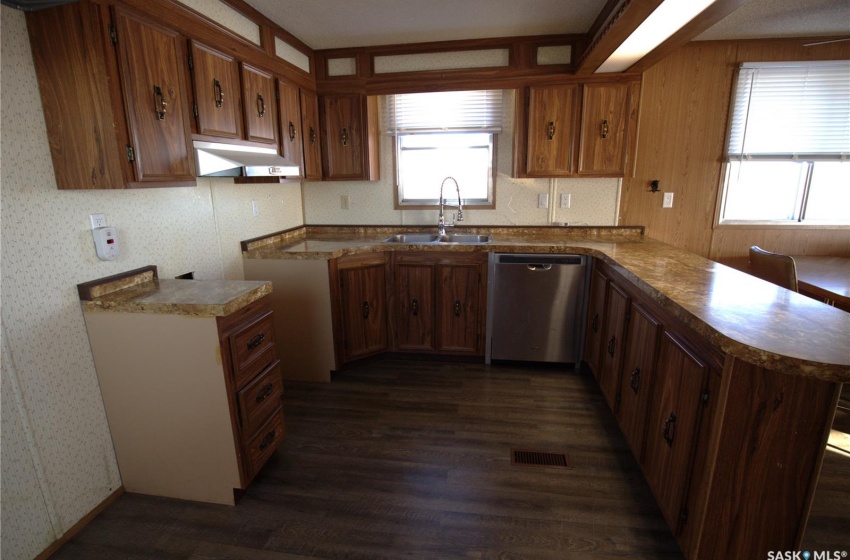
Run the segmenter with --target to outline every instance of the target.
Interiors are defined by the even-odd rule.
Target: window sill
[[[722,230],[723,229],[775,229],[780,230],[784,229],[789,230],[850,230],[850,222],[825,224],[827,223],[812,223],[765,221],[726,221],[714,224],[714,229]]]

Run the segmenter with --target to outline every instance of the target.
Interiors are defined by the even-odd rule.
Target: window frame
[[[795,161],[807,164],[805,179],[798,196],[802,198],[800,206],[800,215],[798,219],[775,220],[762,220],[724,219],[729,191],[729,176],[734,162],[729,155],[729,148],[731,140],[736,98],[741,69],[747,65],[759,64],[764,66],[822,64],[836,61],[789,61],[787,62],[749,62],[741,64],[736,71],[732,85],[727,113],[727,123],[720,170],[718,192],[715,209],[713,229],[824,229],[839,230],[850,229],[850,220],[825,222],[824,221],[805,219],[806,207],[809,196],[814,168],[814,164],[818,163],[819,158],[803,157],[798,160],[779,157],[775,159],[765,158],[758,158],[758,161],[769,162]],[[744,163],[748,159],[742,158],[736,161]]]

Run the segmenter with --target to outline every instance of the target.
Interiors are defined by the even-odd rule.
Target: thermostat
[[[92,230],[97,256],[102,260],[114,260],[119,255],[119,249],[116,229],[110,226],[95,228]]]

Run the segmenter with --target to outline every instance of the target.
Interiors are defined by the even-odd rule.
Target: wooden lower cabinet
[[[592,265],[587,321],[587,328],[585,341],[584,360],[596,378],[599,379],[601,353],[603,345],[603,320],[605,316],[605,309],[609,278],[599,269],[598,261],[594,260]]]
[[[388,349],[387,326],[387,283],[389,260],[383,253],[338,258],[331,262],[332,288],[338,290],[333,305],[335,318],[338,359],[339,365],[355,360],[383,352]]]
[[[630,301],[629,297],[615,282],[608,282],[606,301],[606,310],[603,322],[604,326],[602,340],[603,346],[599,363],[598,381],[603,394],[610,408],[616,413],[619,397],[619,385],[624,341],[627,326]]]
[[[285,434],[282,401],[283,387],[276,350],[271,304],[268,295],[225,317],[202,317],[147,313],[121,313],[85,312],[85,319],[122,480],[126,491],[190,500],[234,505],[237,492],[247,487],[277,447]]]
[[[436,314],[435,300],[436,290],[437,263],[432,257],[416,255],[397,255],[393,266],[394,280],[394,288],[395,348],[400,351],[429,352],[436,350],[435,318]]]

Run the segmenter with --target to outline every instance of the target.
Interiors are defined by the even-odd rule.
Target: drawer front
[[[238,396],[241,422],[243,436],[250,437],[264,423],[281,404],[281,398],[283,391],[282,380],[279,366],[281,362],[277,360],[239,392]]]
[[[259,372],[275,359],[274,348],[274,333],[272,312],[268,312],[234,333],[230,337],[230,344],[235,379],[245,378],[250,379],[251,375],[246,375],[247,371]]]
[[[254,379],[271,364],[277,360],[275,346],[271,345],[264,350],[253,360],[241,369],[234,371],[235,387],[237,391],[242,389],[250,382]]]
[[[248,480],[252,480],[257,473],[276,449],[283,438],[284,428],[284,424],[283,411],[281,406],[245,445],[245,457],[248,475]]]

